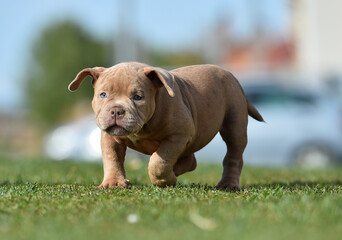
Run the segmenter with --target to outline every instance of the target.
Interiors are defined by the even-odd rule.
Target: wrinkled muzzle
[[[140,117],[138,113],[134,108],[130,107],[126,107],[122,105],[116,104],[105,108],[100,112],[96,118],[97,125],[101,130],[106,132],[111,135],[116,136],[125,136],[138,133],[140,131],[144,124]]]

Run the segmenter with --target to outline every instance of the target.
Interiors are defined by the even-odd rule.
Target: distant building
[[[295,63],[295,67],[297,71],[313,75],[329,75],[337,72],[341,72],[342,64],[342,49],[341,45],[342,41],[342,32],[339,25],[342,21],[341,8],[342,10],[342,1],[332,0],[291,0],[292,8],[292,20],[293,38],[296,48]]]
[[[265,31],[264,26],[256,24],[256,27],[251,37],[242,39],[231,32],[229,21],[227,22],[219,20],[208,36],[204,38],[204,55],[207,61],[213,63],[218,64],[226,68],[235,73],[245,73],[277,71],[292,71],[294,63],[295,49],[291,37],[286,37],[273,35]]]
[[[289,5],[289,27],[288,36],[277,36],[266,32],[262,25],[256,25],[253,36],[248,39],[241,40],[231,32],[229,22],[218,21],[216,27],[214,27],[204,43],[206,51],[204,54],[208,62],[213,62],[223,66],[236,73],[275,72],[291,73],[301,75],[309,81],[317,83],[330,76],[342,76],[342,32],[337,25],[342,21],[342,15],[340,12],[342,8],[342,1],[332,0],[288,0]]]

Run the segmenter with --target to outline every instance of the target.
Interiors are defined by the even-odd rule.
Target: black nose
[[[116,118],[123,117],[125,113],[125,110],[121,107],[113,107],[110,111],[111,115],[114,119],[115,116]]]

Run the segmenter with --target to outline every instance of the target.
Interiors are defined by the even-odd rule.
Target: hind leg
[[[224,159],[223,164],[223,172],[222,177],[220,181],[216,187],[220,189],[235,190],[240,190],[240,185],[239,180],[243,165],[243,153],[245,148],[247,144],[247,129],[248,117],[247,113],[243,114],[241,113],[234,119],[225,120],[222,128],[220,132],[221,136],[225,142],[227,146],[227,153]]]

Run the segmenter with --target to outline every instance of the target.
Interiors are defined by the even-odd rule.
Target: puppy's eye
[[[107,98],[107,93],[105,92],[101,92],[99,96],[101,97],[99,98],[105,99],[103,98]]]
[[[138,96],[137,94],[133,96],[133,100],[138,101],[143,99],[143,97],[139,95]]]

